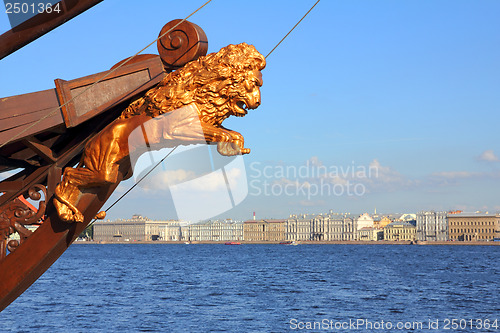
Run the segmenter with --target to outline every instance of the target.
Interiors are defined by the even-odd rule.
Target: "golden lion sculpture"
[[[124,179],[131,177],[130,153],[140,153],[141,146],[131,142],[130,134],[136,129],[148,126],[152,135],[148,135],[146,144],[153,149],[160,144],[162,148],[168,146],[185,145],[200,142],[217,143],[218,152],[223,155],[249,154],[250,149],[244,147],[244,138],[240,133],[224,128],[221,123],[231,115],[244,116],[248,109],[255,109],[261,104],[260,89],[262,82],[261,70],[265,67],[265,59],[252,45],[242,44],[226,46],[216,53],[209,54],[187,64],[182,68],[167,75],[156,87],[151,89],[142,97],[134,101],[122,112],[121,116],[106,127],[87,144],[80,162],[76,168],[65,168],[62,181],[56,188],[54,203],[60,218],[67,222],[83,222],[84,216],[76,206],[85,189],[118,183],[122,174]],[[105,212],[100,212],[97,218],[104,218]],[[195,124],[202,129],[203,133],[197,132]],[[164,115],[166,120],[158,121],[160,115]]]

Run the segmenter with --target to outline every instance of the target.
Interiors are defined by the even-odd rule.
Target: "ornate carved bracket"
[[[39,206],[36,211],[20,198],[16,198],[0,208],[0,260],[6,256],[6,250],[12,252],[30,236],[33,232],[24,226],[37,224],[41,221],[45,213],[46,204],[45,201],[47,194],[45,186],[37,184],[32,187],[28,190],[28,197],[33,200],[39,201]],[[14,239],[10,239],[11,235],[15,233],[19,234],[19,240]],[[43,194],[43,201],[42,198],[41,191]]]

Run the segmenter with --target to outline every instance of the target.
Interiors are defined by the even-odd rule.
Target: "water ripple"
[[[290,321],[320,321],[324,319],[338,321],[361,318],[374,321],[422,321],[451,318],[500,320],[498,298],[500,293],[498,256],[500,247],[379,246],[307,245],[292,247],[273,245],[246,245],[230,247],[219,245],[74,245],[22,296],[0,314],[0,332],[187,332],[291,332]],[[418,332],[436,332],[424,329]]]

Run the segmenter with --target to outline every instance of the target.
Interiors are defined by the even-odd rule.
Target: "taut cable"
[[[318,0],[309,10],[294,26],[277,44],[266,56],[265,58],[267,59],[267,58],[288,36],[301,22],[312,10],[320,1],[321,0]]]
[[[179,146],[177,146],[171,151],[140,179],[129,189],[112,204],[104,211],[107,212],[121,200],[155,169]],[[292,28],[276,45],[266,56],[265,58],[267,58],[290,34],[301,22],[312,10],[321,0],[318,0],[305,14]],[[125,63],[132,59],[135,56],[154,43],[156,40],[155,41],[147,46],[147,47],[140,51],[135,55],[129,58]],[[161,36],[158,39],[162,37],[175,28],[178,24],[177,25]],[[93,225],[96,221],[95,218],[88,226],[87,228]],[[191,15],[187,17],[179,23],[180,24],[196,12],[195,10]],[[196,11],[199,10],[211,1],[211,0],[207,2]]]
[[[169,156],[173,153],[178,146],[176,146],[164,157],[150,170],[142,177],[131,187],[106,209],[105,212],[107,212],[114,206],[130,192],[143,180],[153,171]],[[97,220],[95,218],[87,227],[87,228],[94,224]]]
[[[19,137],[30,129],[37,125],[42,121],[47,118],[55,114],[60,109],[68,104],[81,95],[85,93],[90,89],[123,66],[129,62],[138,55],[155,43],[161,38],[168,34],[178,26],[204,7],[213,0],[209,0],[206,2],[196,10],[186,17],[179,22],[170,29],[161,35],[152,42],[122,63],[118,66],[107,73],[85,89],[62,105],[56,108],[44,116],[28,127],[21,131],[17,134],[5,142],[0,145],[0,149],[6,145]]]

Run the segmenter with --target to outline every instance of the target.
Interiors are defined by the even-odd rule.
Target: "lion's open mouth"
[[[249,112],[247,110],[248,108],[245,102],[243,101],[237,101],[234,106],[234,115],[240,117],[246,116],[245,115]]]

